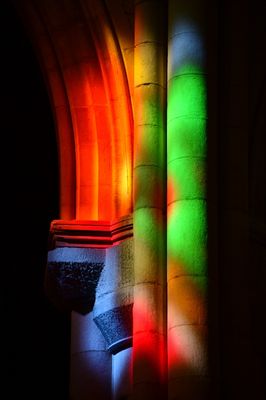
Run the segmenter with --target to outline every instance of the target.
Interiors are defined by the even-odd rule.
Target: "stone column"
[[[49,251],[46,275],[46,291],[48,296],[57,306],[63,310],[72,312],[71,357],[71,373],[70,392],[71,400],[85,400],[89,397],[106,400],[110,399],[119,400],[129,396],[131,392],[131,358],[132,334],[133,280],[133,254],[132,221],[131,216],[127,216],[117,221],[110,222],[98,221],[52,221],[50,232],[50,246],[55,249]]]
[[[71,400],[85,400],[89,397],[100,399],[111,399],[111,383],[112,357],[106,346],[105,340],[93,320],[93,310],[96,294],[96,289],[101,274],[106,264],[106,249],[101,249],[64,247],[49,251],[46,278],[46,287],[47,293],[51,300],[60,308],[70,312],[72,317],[71,329],[70,394]]]
[[[168,371],[169,399],[206,400],[208,384],[206,322],[207,270],[207,231],[205,178],[206,152],[206,100],[204,22],[204,1],[169,0],[168,37],[168,99],[167,122],[167,164],[168,186],[167,213],[168,218],[167,233],[168,323]]]
[[[105,340],[101,333],[93,321],[93,312],[83,315],[73,311],[71,321],[71,343],[70,388],[70,400],[86,400],[89,398],[96,399],[111,400],[112,396],[112,356],[107,349]]]
[[[134,144],[134,269],[135,277],[133,319],[133,398],[138,400],[164,398],[165,350],[165,323],[166,319],[165,286],[166,281],[164,232],[165,224],[164,208],[165,160],[165,111],[166,88],[165,70],[166,58],[164,42],[164,29],[166,22],[165,1],[150,1],[135,1],[135,41],[134,64],[134,103],[135,121]]]
[[[133,295],[133,238],[124,241],[110,248],[106,249],[106,263],[101,275],[96,292],[96,299],[93,313],[94,317],[94,321],[105,340],[107,349],[112,358],[112,400],[119,400],[128,398],[131,392],[131,365],[132,343],[132,317]]]
[[[132,391],[132,347],[129,347],[113,355],[112,360],[112,400],[119,400],[128,399]]]

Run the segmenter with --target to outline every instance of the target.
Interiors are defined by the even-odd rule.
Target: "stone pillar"
[[[49,251],[46,278],[46,287],[47,293],[51,300],[60,308],[72,312],[71,339],[70,392],[70,396],[71,400],[85,400],[89,397],[100,399],[111,399],[111,383],[112,357],[106,348],[105,340],[93,321],[93,314],[92,310],[94,306],[96,289],[101,274],[106,262],[106,249],[101,249],[65,247]]]
[[[131,376],[132,332],[133,281],[133,238],[122,241],[117,245],[106,249],[106,262],[101,275],[96,291],[96,298],[93,313],[94,322],[97,326],[105,339],[106,347],[109,353],[112,357],[112,400],[119,400],[128,398],[131,392]]]
[[[117,353],[112,356],[112,400],[118,400],[127,399],[132,391],[132,370],[131,366],[132,362],[132,346]]]
[[[169,399],[206,400],[208,383],[206,323],[207,271],[207,231],[205,178],[206,152],[206,98],[204,26],[204,1],[169,0],[168,65],[168,99],[167,122],[167,164],[168,186],[167,213],[168,218],[167,231],[168,328],[168,371]]]
[[[165,161],[165,114],[166,85],[165,72],[166,57],[164,42],[164,29],[166,22],[165,1],[150,1],[135,1],[135,41],[134,64],[134,103],[135,121],[134,144],[134,269],[135,277],[133,319],[133,398],[138,400],[164,398],[165,350],[165,323],[166,319],[165,286],[166,279],[164,231],[165,226],[164,205]]]
[[[71,400],[84,400],[88,398],[121,400],[121,396],[128,397],[131,392],[131,358],[132,334],[133,280],[133,254],[132,221],[131,216],[127,216],[117,221],[110,222],[98,221],[52,221],[50,232],[50,245],[54,250],[49,251],[46,275],[46,291],[49,298],[62,310],[72,312],[71,357],[71,373],[70,392]]]
[[[96,399],[111,400],[112,396],[112,356],[107,349],[105,340],[101,333],[93,321],[93,312],[83,315],[72,311],[71,326],[71,361],[70,370],[70,400],[86,400],[89,398]]]

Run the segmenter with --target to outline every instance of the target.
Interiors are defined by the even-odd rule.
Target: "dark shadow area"
[[[266,40],[265,20],[266,16],[266,4],[257,0],[245,2],[225,0],[221,2],[208,1],[209,24],[208,29],[208,92],[209,97],[208,112],[208,181],[209,242],[210,300],[209,304],[210,322],[210,349],[212,384],[212,392],[211,399],[228,400],[247,398],[262,400],[266,398],[266,349],[265,345],[266,329],[265,311],[266,307],[265,289],[266,285],[266,133],[266,88],[265,84],[266,70],[266,58],[263,44]]]
[[[4,384],[1,388],[5,399],[47,399],[66,400],[68,396],[69,366],[70,326],[69,316],[59,312],[51,305],[44,292],[44,277],[46,264],[48,235],[50,221],[59,217],[58,194],[58,170],[55,127],[47,93],[39,65],[25,31],[12,7],[11,1],[1,1],[0,9],[1,71],[1,133],[2,187],[1,193],[2,203],[2,252],[1,268],[2,304],[1,330],[4,335],[2,342],[1,370]]]

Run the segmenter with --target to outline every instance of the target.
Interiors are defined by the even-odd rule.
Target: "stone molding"
[[[117,244],[126,239],[133,236],[133,225],[132,216],[127,216],[115,221],[90,221],[68,220],[53,220],[50,227],[49,244],[49,248],[52,249],[59,247],[71,247],[94,248],[107,248]]]

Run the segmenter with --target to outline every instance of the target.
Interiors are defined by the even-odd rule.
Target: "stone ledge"
[[[71,247],[94,248],[107,248],[117,244],[126,239],[133,236],[133,225],[132,216],[130,215],[115,221],[91,221],[69,220],[53,220],[50,227],[49,246],[49,250],[60,247]]]

